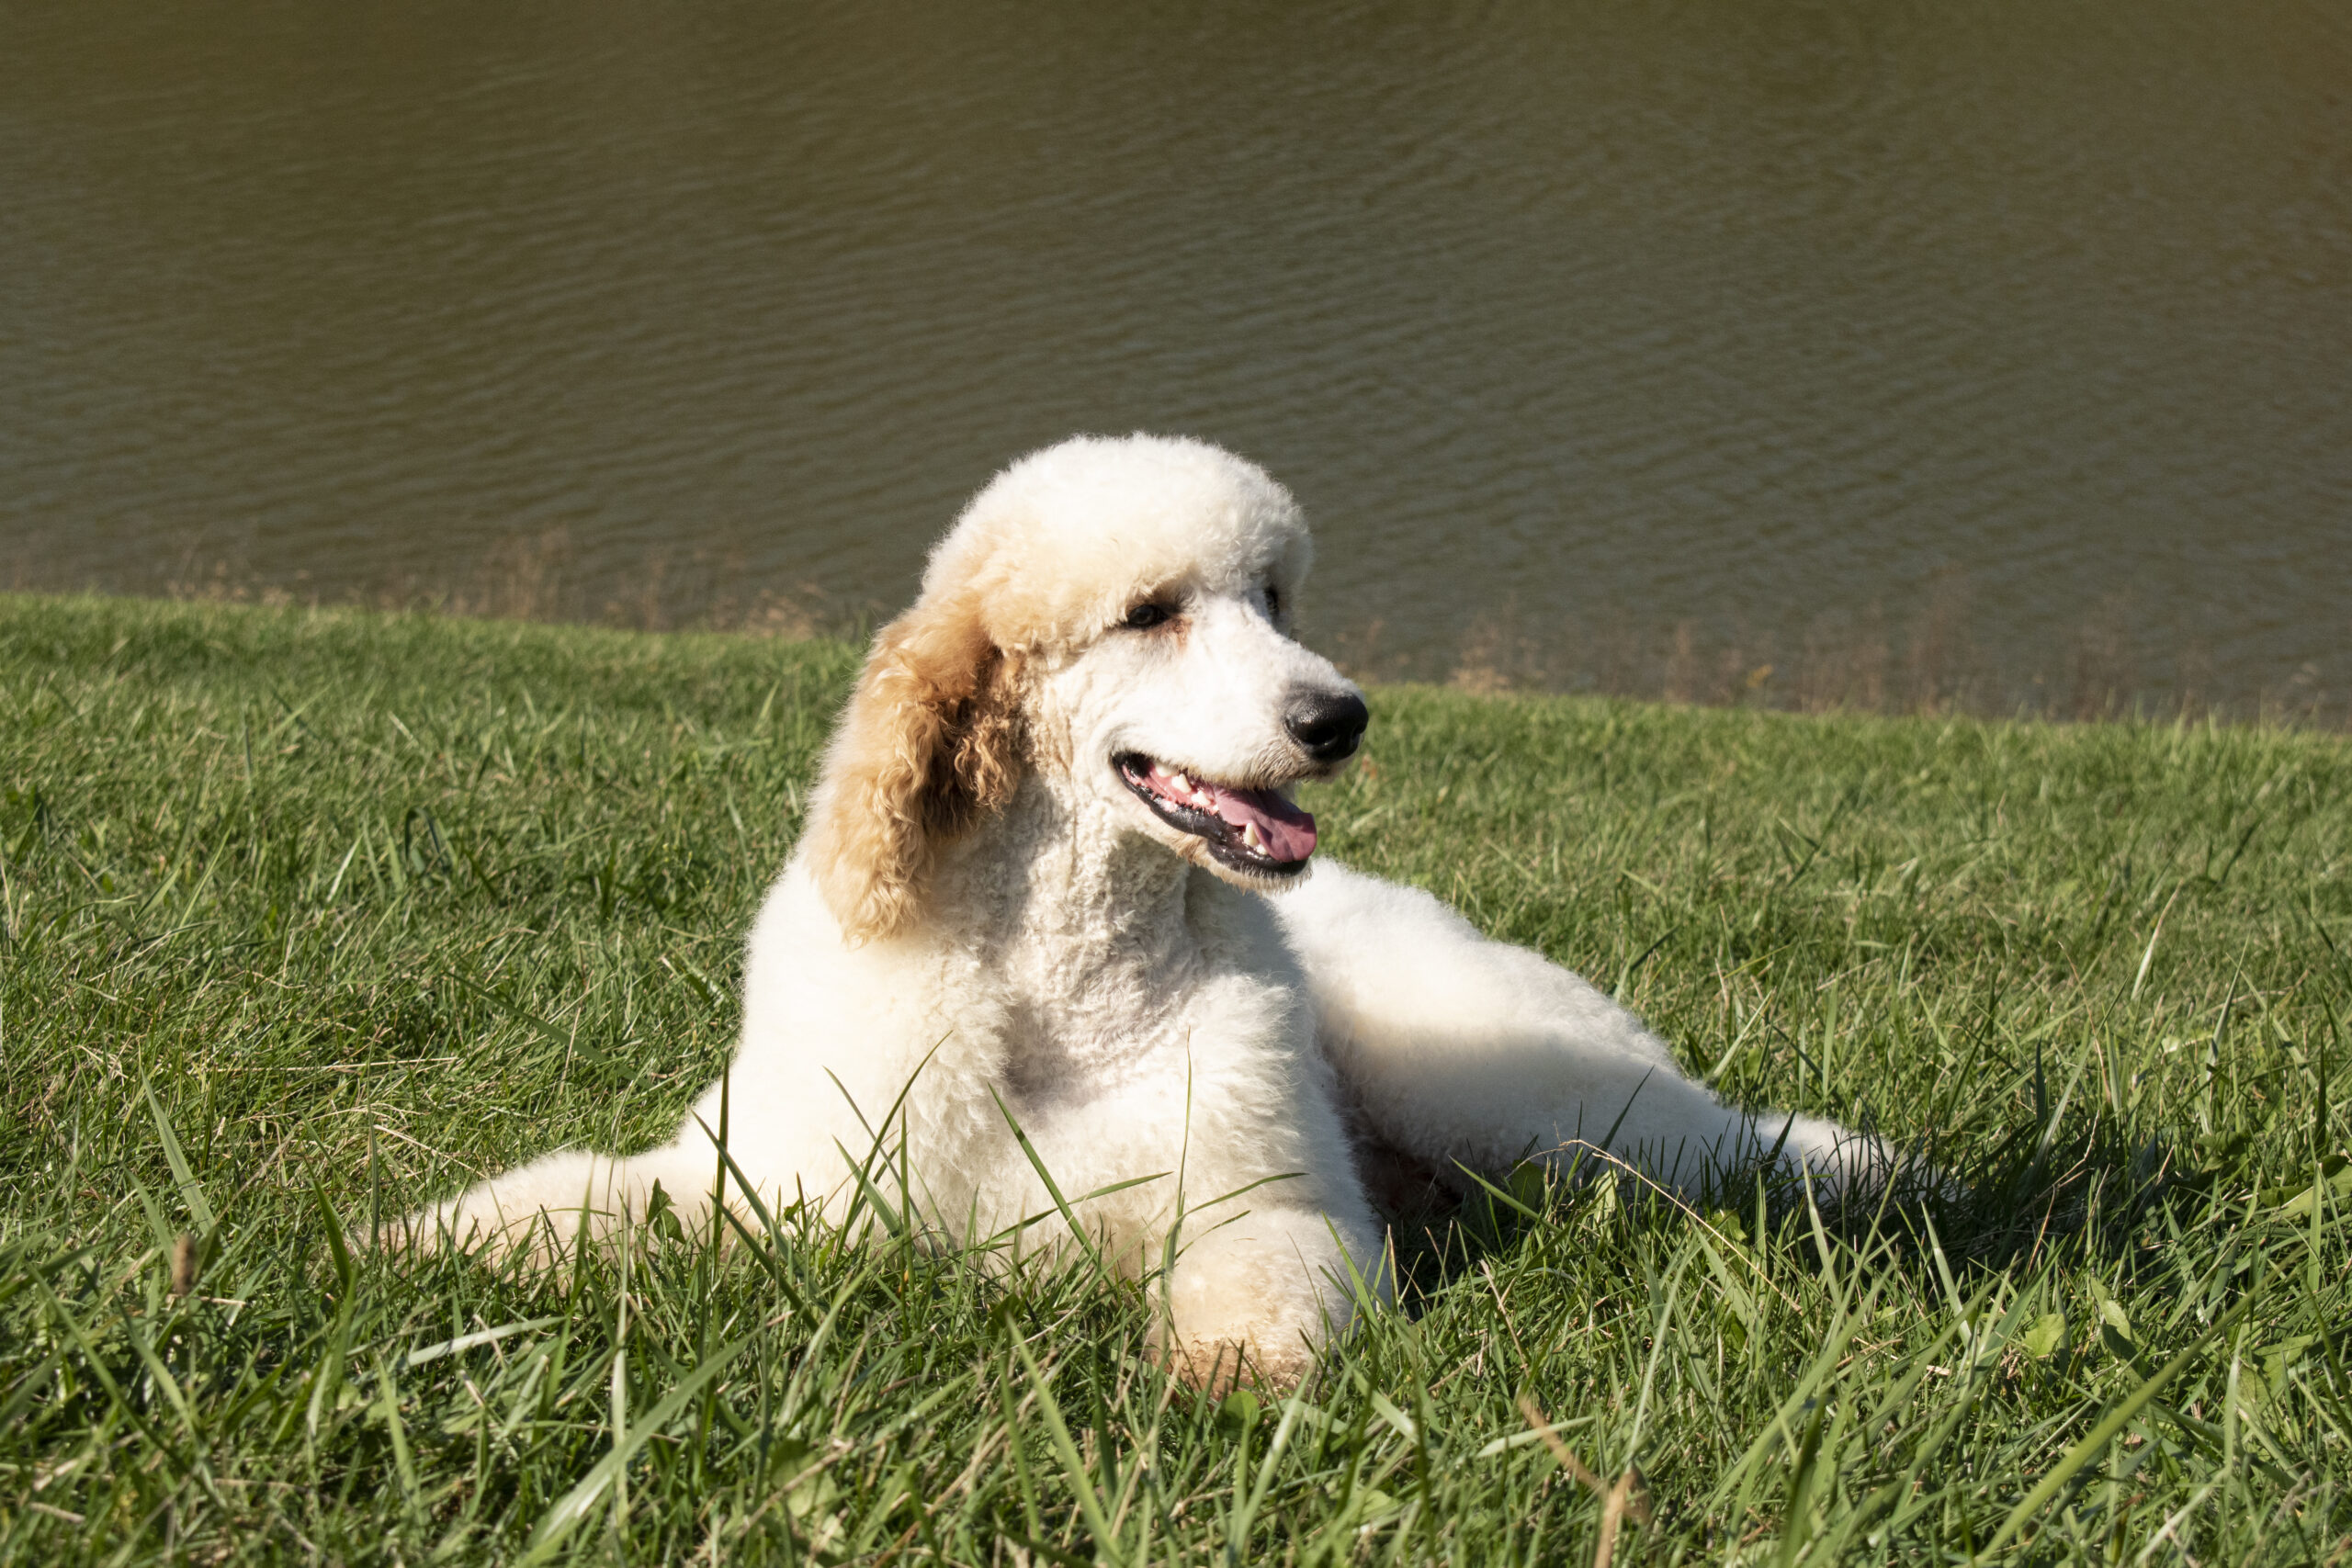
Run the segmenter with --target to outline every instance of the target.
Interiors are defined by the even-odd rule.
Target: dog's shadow
[[[1819,1267],[1823,1246],[1897,1269],[1932,1269],[1931,1254],[1941,1249],[1948,1266],[2002,1269],[2064,1235],[2102,1251],[2128,1248],[2130,1226],[2183,1184],[2163,1179],[2162,1155],[2144,1148],[2075,1152],[2078,1158],[2053,1171],[2049,1151],[2024,1157],[2005,1145],[1954,1176],[1922,1159],[1895,1169],[1844,1202],[1833,1202],[1787,1170],[1756,1167],[1723,1173],[1697,1195],[1671,1190],[1605,1157],[1580,1162],[1567,1174],[1529,1161],[1495,1179],[1463,1171],[1444,1173],[1386,1151],[1369,1160],[1359,1147],[1359,1173],[1384,1227],[1396,1304],[1417,1317],[1451,1286],[1569,1231],[1589,1236],[1596,1246],[1619,1245],[1639,1235],[1702,1228],[1718,1247],[1769,1246],[1801,1269]],[[2098,1190],[2130,1198],[2103,1215]]]
[[[2027,1124],[1962,1162],[1916,1159],[1847,1203],[1824,1204],[1801,1179],[1760,1168],[1727,1173],[1701,1196],[1684,1196],[1601,1160],[1567,1176],[1529,1162],[1498,1179],[1440,1171],[1385,1151],[1368,1160],[1359,1147],[1359,1172],[1385,1231],[1397,1307],[1415,1318],[1433,1306],[1450,1287],[1571,1231],[1602,1245],[1703,1225],[1713,1240],[1747,1247],[1766,1244],[1801,1270],[1820,1267],[1825,1244],[1845,1257],[1901,1271],[1949,1269],[1968,1275],[2006,1272],[2064,1254],[2131,1266],[2143,1250],[2133,1238],[2160,1213],[2177,1225],[2226,1226],[2256,1174],[2244,1140],[2130,1138],[2105,1128],[2074,1139],[2040,1142]]]

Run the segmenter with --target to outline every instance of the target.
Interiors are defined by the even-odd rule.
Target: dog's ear
[[[1009,800],[1019,781],[1025,745],[1018,692],[1019,657],[994,646],[969,604],[920,604],[881,628],[829,751],[810,849],[811,864],[820,890],[850,941],[893,935],[913,922],[936,848]]]

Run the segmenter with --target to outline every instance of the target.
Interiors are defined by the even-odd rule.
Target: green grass
[[[739,935],[796,833],[814,758],[854,661],[844,648],[414,618],[15,598],[0,611],[0,1561],[80,1562],[1590,1562],[1602,1510],[1530,1429],[1524,1398],[1603,1479],[1639,1465],[1655,1514],[1616,1544],[1617,1562],[2335,1562],[2352,1530],[2345,1096],[2352,1062],[2352,750],[2343,739],[2267,730],[1781,716],[1583,700],[1379,690],[1366,767],[1310,797],[1335,852],[1441,892],[1482,924],[1613,985],[1727,1093],[1872,1123],[1965,1177],[1969,1193],[1928,1211],[1833,1220],[1736,1190],[1699,1215],[1602,1185],[1518,1188],[1412,1245],[1405,1307],[1363,1327],[1296,1401],[1211,1403],[1171,1389],[1143,1364],[1140,1296],[1075,1269],[1001,1276],[882,1239],[854,1247],[787,1213],[725,1251],[670,1223],[547,1278],[372,1256],[373,1221],[562,1142],[630,1145],[666,1133],[730,1043]],[[202,1264],[193,1294],[169,1294],[174,1241],[188,1234]]]

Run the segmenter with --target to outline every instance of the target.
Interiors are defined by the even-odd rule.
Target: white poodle
[[[1344,766],[1368,720],[1358,689],[1287,634],[1311,545],[1294,499],[1260,468],[1205,443],[1144,436],[1070,440],[1017,462],[981,491],[932,556],[918,603],[879,632],[827,755],[808,831],[768,896],[749,939],[741,1048],[671,1145],[627,1159],[568,1150],[490,1180],[411,1221],[412,1245],[548,1248],[641,1213],[657,1181],[681,1211],[709,1213],[724,1094],[731,1163],[771,1202],[804,1200],[840,1218],[865,1190],[856,1170],[936,1235],[1030,1248],[1068,1245],[1071,1217],[1113,1266],[1156,1280],[1166,1360],[1197,1382],[1244,1358],[1269,1382],[1294,1381],[1382,1284],[1383,1231],[1365,1191],[1385,1165],[1501,1174],[1523,1158],[1564,1164],[1594,1149],[1689,1190],[1727,1165],[1772,1156],[1836,1184],[1881,1155],[1873,1143],[1805,1116],[1749,1117],[1682,1076],[1662,1041],[1589,983],[1531,952],[1491,942],[1428,894],[1309,860],[1317,829],[1284,792]]]

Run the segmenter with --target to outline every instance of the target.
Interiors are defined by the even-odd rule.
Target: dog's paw
[[[375,1250],[384,1257],[420,1262],[441,1256],[456,1256],[492,1264],[518,1257],[542,1270],[560,1261],[571,1235],[559,1233],[558,1217],[537,1210],[523,1218],[470,1201],[472,1193],[409,1213],[382,1226],[375,1235]]]
[[[1149,1345],[1150,1355],[1176,1380],[1213,1398],[1219,1398],[1241,1386],[1276,1396],[1293,1392],[1313,1371],[1317,1360],[1313,1351],[1302,1339],[1286,1346],[1270,1346],[1249,1340],[1174,1339]]]

